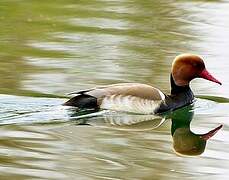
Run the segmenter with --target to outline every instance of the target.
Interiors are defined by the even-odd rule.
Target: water
[[[228,74],[229,62],[227,58],[229,54],[229,46],[228,1],[210,1],[204,0],[194,1],[182,1],[168,0],[164,1],[114,0],[75,1],[69,0],[47,1],[3,0],[0,4],[0,107],[0,179],[184,179],[228,179],[229,155],[229,122],[228,103],[229,91]],[[192,89],[198,98],[194,106],[188,111],[184,109],[164,117],[144,116],[104,111],[97,113],[77,112],[73,109],[61,106],[67,99],[66,93],[85,88],[101,85],[123,82],[137,82],[150,84],[161,89],[164,93],[169,93],[169,73],[172,60],[178,53],[189,52],[202,55],[210,72],[223,82],[222,86],[199,79],[192,82]],[[197,156],[189,156],[191,151],[186,151],[182,156],[176,143],[178,138],[183,137],[184,143],[196,147]],[[198,139],[200,134],[204,134],[220,125],[224,127],[213,137],[206,144]],[[182,128],[173,122],[177,119],[181,119]]]

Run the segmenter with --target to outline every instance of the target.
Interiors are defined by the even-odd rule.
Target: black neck
[[[190,85],[184,86],[180,86],[176,85],[172,76],[171,74],[171,95],[167,95],[165,98],[165,100],[161,103],[159,107],[155,112],[156,113],[161,113],[170,110],[174,110],[182,107],[193,103],[194,97],[194,96],[189,86]]]
[[[180,86],[176,85],[174,80],[172,76],[172,74],[170,74],[170,78],[171,90],[171,95],[175,95],[180,93],[189,91],[190,89],[189,85],[184,86]]]

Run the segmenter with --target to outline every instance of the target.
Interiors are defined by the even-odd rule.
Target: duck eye
[[[193,66],[196,67],[199,65],[197,63],[193,63]]]

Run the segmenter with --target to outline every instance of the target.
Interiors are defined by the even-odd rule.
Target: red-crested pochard
[[[129,112],[141,114],[154,114],[161,113],[166,111],[171,110],[171,111],[184,106],[192,103],[194,99],[194,96],[189,86],[190,81],[195,78],[202,78],[217,83],[221,85],[221,83],[215,78],[206,70],[204,62],[201,57],[191,54],[182,54],[177,56],[174,60],[172,64],[171,75],[170,82],[171,80],[171,95],[166,95],[156,88],[149,85],[137,83],[124,83],[114,84],[106,86],[102,86],[71,93],[77,95],[64,103],[64,105],[90,109],[92,108],[97,109],[104,109]]]

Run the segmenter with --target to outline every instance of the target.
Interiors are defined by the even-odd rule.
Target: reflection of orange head
[[[222,128],[222,125],[221,125],[216,128],[212,130],[207,133],[202,135],[194,134],[194,133],[190,131],[189,127],[187,128],[185,127],[176,129],[173,135],[173,145],[174,149],[178,154],[185,155],[191,155],[189,156],[199,155],[203,153],[205,149],[207,140],[217,133],[218,130]]]
[[[206,70],[204,62],[201,57],[191,54],[181,54],[174,59],[172,66],[172,75],[175,82],[177,86],[183,86],[188,85],[191,80],[198,77],[202,78],[221,84],[217,79],[216,79]]]
[[[189,128],[177,128],[173,135],[173,145],[174,149],[178,154],[185,155],[193,156],[202,154],[204,152],[206,145],[206,140],[202,139],[197,135],[191,132]]]

